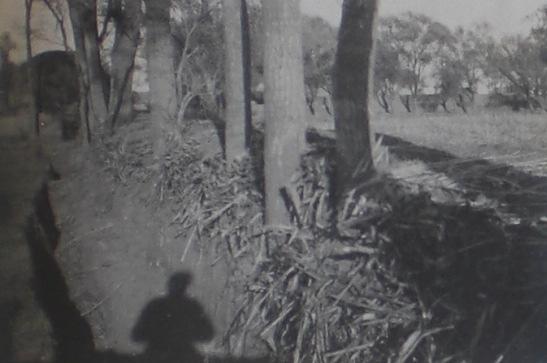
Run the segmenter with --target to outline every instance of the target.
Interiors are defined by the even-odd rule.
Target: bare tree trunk
[[[174,44],[170,27],[170,0],[145,0],[146,10],[145,18],[146,34],[146,48],[149,86],[151,118],[155,125],[156,131],[154,151],[156,158],[161,158],[165,150],[165,137],[170,125],[176,117],[177,105],[177,96],[174,61],[175,57]]]
[[[34,135],[38,136],[40,133],[40,121],[39,116],[40,112],[39,95],[39,87],[36,69],[33,58],[32,41],[32,31],[31,27],[32,9],[34,0],[25,0],[25,35],[26,43],[27,69],[28,83],[30,95],[30,101],[31,119],[32,127],[34,131]]]
[[[87,130],[87,140],[91,142],[93,138],[104,133],[104,128],[107,116],[108,80],[101,63],[97,36],[96,4],[95,0],[84,2],[77,0],[69,0],[68,2],[76,49],[78,64],[80,72],[81,91],[83,91],[80,97],[81,101],[80,114],[86,113],[85,117],[81,119],[87,126],[82,129]]]
[[[401,94],[400,99],[403,105],[408,113],[411,113],[412,111],[410,104],[411,95],[402,95]]]
[[[374,171],[371,147],[371,137],[369,127],[370,116],[369,105],[370,101],[369,94],[372,89],[372,74],[374,39],[374,26],[377,9],[377,0],[344,0],[341,26],[339,32],[334,74],[334,99],[336,142],[336,180],[335,185],[336,201],[340,200],[345,192],[355,183],[371,175]]]
[[[381,90],[377,92],[377,100],[379,104],[383,109],[386,113],[391,113],[390,105],[388,100],[387,98],[386,91],[383,89],[381,89]]]
[[[70,47],[69,45],[68,38],[66,30],[64,13],[62,11],[60,6],[58,2],[53,3],[52,0],[42,0],[52,15],[55,19],[57,23],[59,31],[60,31],[65,51],[70,51]],[[58,6],[54,6],[57,4]]]
[[[8,52],[0,48],[0,113],[7,111],[9,108],[9,80],[8,65],[9,61]]]
[[[247,155],[250,144],[250,87],[245,67],[249,65],[249,60],[244,58],[250,54],[244,51],[244,30],[249,28],[244,24],[246,17],[243,13],[246,9],[244,0],[223,0],[223,14],[225,49],[226,53],[225,62],[225,96],[226,104],[225,119],[226,123],[225,134],[225,149],[227,162],[231,162]]]
[[[112,57],[110,92],[108,122],[110,128],[113,131],[116,122],[126,123],[132,119],[133,115],[132,98],[131,100],[132,88],[132,80],[134,63],[138,45],[141,22],[141,4],[140,0],[127,0],[122,8],[122,0],[113,0],[112,5],[113,18],[115,23],[116,28],[115,39],[111,57]]]
[[[89,97],[89,83],[84,41],[83,32],[79,19],[77,9],[69,3],[69,13],[71,20],[75,47],[75,51],[78,69],[79,79],[79,103],[80,125],[81,138],[84,145],[91,143],[91,133],[89,127],[89,107],[88,103]]]
[[[290,217],[281,193],[283,187],[290,183],[291,177],[299,167],[300,161],[300,153],[304,146],[304,135],[305,121],[307,114],[305,97],[301,32],[300,0],[262,0],[265,35],[265,55],[264,64],[265,92],[264,96],[265,104],[264,112],[265,120],[265,150],[264,154],[265,174],[266,225],[289,225]]]

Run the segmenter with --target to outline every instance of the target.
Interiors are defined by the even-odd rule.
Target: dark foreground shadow
[[[506,205],[509,212],[514,213],[524,218],[543,216],[547,214],[547,177],[535,176],[522,171],[508,165],[498,164],[482,159],[463,159],[447,152],[423,146],[417,145],[397,137],[383,134],[377,136],[383,138],[383,144],[389,147],[390,152],[400,159],[405,160],[419,160],[427,164],[429,168],[439,173],[443,173],[471,192],[481,193]]]
[[[144,343],[146,347],[143,357],[139,357],[139,361],[149,363],[155,362],[164,363],[181,361],[186,362],[200,362],[205,360],[195,348],[195,343],[210,341],[214,336],[213,326],[205,314],[198,302],[186,295],[186,291],[191,281],[191,274],[182,272],[174,275],[170,278],[168,285],[168,294],[153,300],[146,306],[132,332],[132,337],[135,341]]]
[[[219,363],[252,363],[267,362],[267,359],[254,359],[204,356],[196,348],[196,344],[210,341],[214,336],[213,326],[200,304],[185,293],[191,282],[191,275],[185,272],[174,273],[168,282],[168,293],[149,302],[143,310],[132,331],[132,339],[145,345],[145,350],[141,355],[133,356],[118,353],[114,351],[96,351],[91,328],[70,298],[67,284],[53,254],[60,232],[56,229],[48,198],[47,188],[45,185],[35,199],[35,213],[28,218],[25,232],[33,266],[33,287],[36,298],[51,324],[55,346],[54,363],[198,363],[202,362]],[[0,362],[11,363],[13,345],[10,325],[17,309],[17,303],[0,304]]]

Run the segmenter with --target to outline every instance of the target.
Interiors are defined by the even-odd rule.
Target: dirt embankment
[[[218,259],[213,250],[204,248],[191,240],[196,237],[181,233],[177,219],[178,206],[163,194],[157,179],[151,178],[150,131],[146,123],[140,121],[118,132],[119,137],[111,141],[100,150],[83,150],[79,145],[66,143],[62,147],[52,146],[49,151],[54,165],[63,178],[49,183],[49,194],[55,210],[57,223],[62,232],[55,254],[66,278],[70,293],[81,313],[90,323],[98,351],[111,351],[128,356],[146,354],[155,349],[153,341],[173,341],[173,337],[182,334],[182,344],[192,348],[198,355],[227,356],[223,348],[223,338],[233,316],[232,296],[228,288],[229,270],[223,261]],[[204,153],[219,152],[216,132],[213,127],[197,123],[200,145],[208,145]],[[173,290],[179,291],[179,296],[193,312],[168,311]],[[150,320],[150,315],[178,316],[179,321],[175,332],[159,318]],[[213,328],[211,334],[202,335],[199,330],[208,324]],[[183,288],[177,281],[181,274],[188,277]],[[162,347],[174,354],[181,349]],[[159,312],[153,313],[158,305],[162,307]],[[146,333],[140,334],[144,323]],[[179,356],[166,358],[181,360]]]

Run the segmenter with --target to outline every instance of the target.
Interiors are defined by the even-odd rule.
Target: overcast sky
[[[547,4],[547,0],[380,0],[379,15],[389,15],[407,11],[411,11],[425,14],[453,28],[459,25],[465,26],[479,22],[488,22],[493,26],[493,30],[499,35],[520,32],[526,32],[530,27],[530,22],[524,19],[541,6]],[[341,0],[302,0],[302,8],[305,13],[321,16],[336,26],[339,22],[341,9]]]

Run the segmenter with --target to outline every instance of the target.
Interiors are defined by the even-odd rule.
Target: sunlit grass
[[[507,113],[486,113],[471,115],[456,114],[452,115],[434,114],[410,115],[386,115],[378,114],[373,117],[371,126],[374,132],[396,136],[417,144],[449,152],[461,157],[498,157],[502,158],[512,155],[526,155],[543,156],[547,155],[547,114],[515,113]]]

